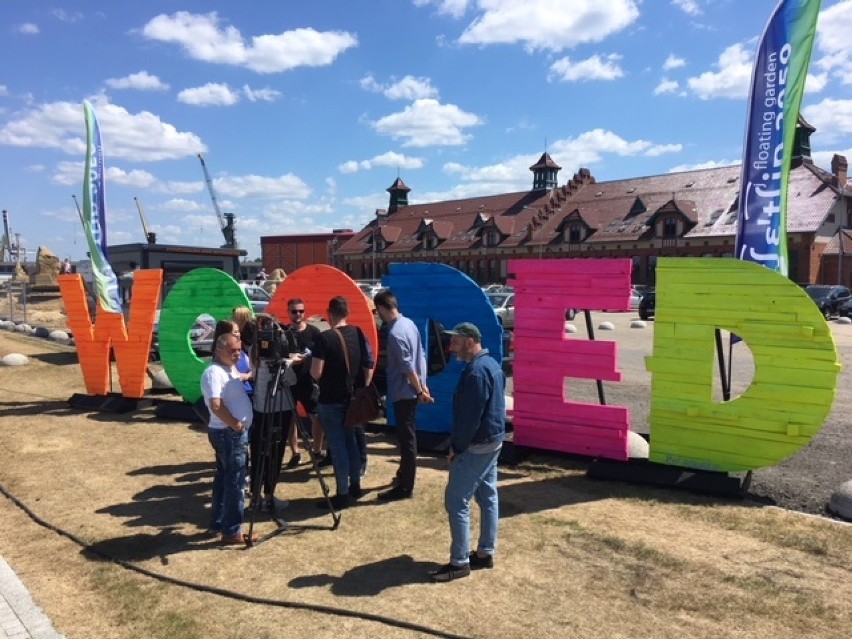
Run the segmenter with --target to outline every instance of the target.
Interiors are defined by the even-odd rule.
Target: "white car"
[[[514,293],[487,293],[487,296],[494,310],[498,320],[504,328],[514,328],[514,300],[515,296]]]
[[[240,287],[249,299],[252,308],[255,313],[263,312],[269,304],[271,297],[268,292],[261,287],[254,284],[246,283],[239,283]]]

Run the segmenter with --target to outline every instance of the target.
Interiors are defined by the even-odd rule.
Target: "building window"
[[[438,242],[438,238],[432,234],[428,234],[423,237],[423,248],[427,250],[432,250],[437,248]]]
[[[483,245],[486,247],[494,247],[499,245],[500,241],[500,232],[494,229],[489,229],[484,233],[483,238]]]
[[[578,224],[571,224],[566,226],[563,233],[563,241],[568,243],[575,244],[580,243],[583,238],[583,232],[582,225]]]
[[[676,218],[672,217],[666,217],[662,222],[662,238],[676,238],[678,234],[678,223]]]

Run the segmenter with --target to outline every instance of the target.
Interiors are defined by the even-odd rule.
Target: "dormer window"
[[[487,229],[483,234],[483,245],[486,247],[494,247],[499,245],[501,240],[501,236],[499,232],[495,229]]]
[[[674,238],[678,237],[678,219],[672,216],[664,218],[661,222],[661,231],[660,236],[663,238]]]
[[[384,238],[379,235],[376,235],[374,243],[376,251],[383,251],[387,248],[387,243]]]
[[[563,241],[569,243],[576,244],[582,242],[583,238],[583,228],[581,224],[574,223],[565,226],[563,233]]]
[[[425,235],[422,240],[422,245],[424,249],[428,250],[432,250],[437,248],[438,244],[438,239],[436,235],[430,233]]]

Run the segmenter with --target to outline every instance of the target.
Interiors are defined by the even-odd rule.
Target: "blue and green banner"
[[[789,175],[795,132],[814,40],[820,0],[781,0],[770,18],[760,42],[754,67],[750,93],[739,201],[736,257],[758,263],[786,275],[788,271],[787,234],[787,198]]]
[[[99,308],[111,312],[120,313],[122,309],[117,278],[107,258],[103,151],[99,127],[93,107],[87,100],[83,102],[87,135],[87,148],[83,189],[83,200],[82,221],[89,249],[97,300]]]

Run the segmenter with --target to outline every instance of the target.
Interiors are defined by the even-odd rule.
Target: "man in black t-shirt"
[[[348,325],[349,305],[345,297],[337,296],[330,300],[328,310],[329,323],[332,328],[323,332],[315,342],[311,367],[311,376],[319,382],[318,416],[328,439],[336,478],[337,494],[331,501],[336,511],[348,507],[351,500],[361,497],[360,477],[361,459],[354,432],[345,426],[346,414],[353,389],[370,384],[372,374],[372,363],[367,352],[366,342],[363,332],[357,327]],[[319,505],[325,507],[327,502],[323,501]]]
[[[290,322],[286,327],[295,342],[290,345],[296,352],[305,356],[301,362],[293,367],[297,375],[297,382],[291,389],[294,398],[302,407],[311,420],[314,451],[319,454],[324,448],[324,434],[317,416],[318,389],[310,374],[311,361],[315,343],[321,332],[319,328],[307,323],[305,302],[298,298],[292,298],[287,303]],[[291,446],[292,455],[286,466],[292,468],[297,467],[301,459],[298,437],[294,424],[291,424],[288,440]]]

